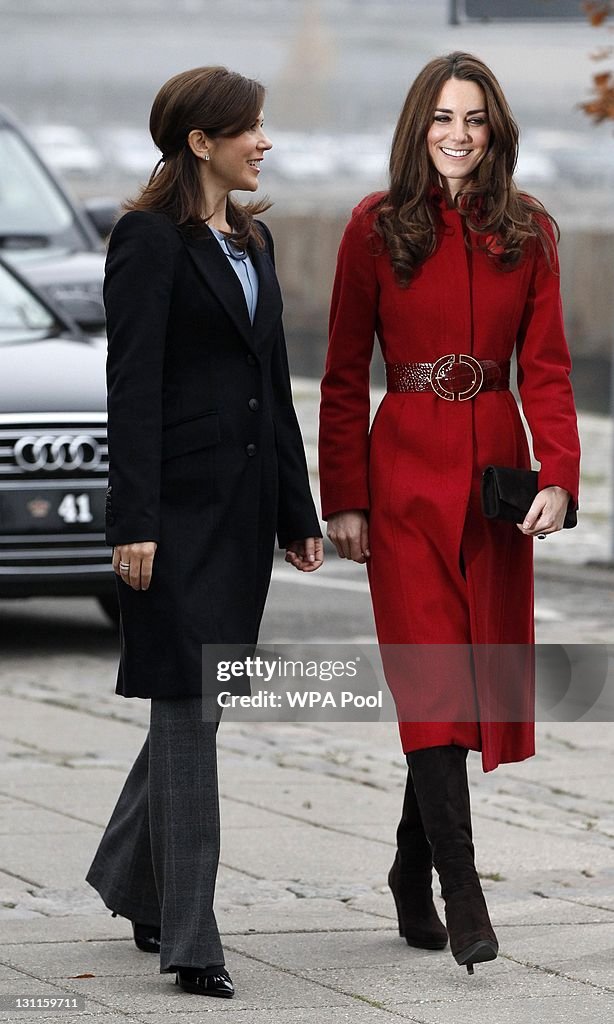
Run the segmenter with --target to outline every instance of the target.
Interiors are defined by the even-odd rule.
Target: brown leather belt
[[[468,354],[452,354],[443,356],[434,362],[386,363],[387,391],[392,392],[418,392],[431,390],[440,397],[449,401],[464,401],[472,398],[481,391],[509,390],[510,361],[479,360]]]

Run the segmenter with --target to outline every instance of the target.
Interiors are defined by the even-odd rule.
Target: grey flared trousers
[[[213,908],[220,839],[216,746],[216,721],[203,722],[201,697],[172,699],[151,699],[150,731],[125,783],[86,878],[110,910],[133,921],[161,927],[160,972],[169,972],[179,967],[201,967],[224,964],[224,956]]]

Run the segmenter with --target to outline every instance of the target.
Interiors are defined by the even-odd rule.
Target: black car
[[[112,618],[117,616],[114,575],[110,563],[111,553],[104,540],[104,510],[108,469],[105,374],[106,340],[104,334],[85,334],[77,324],[34,289],[0,257],[0,597],[55,595],[95,595]]]
[[[117,204],[112,200],[90,200],[78,205],[42,159],[19,124],[5,111],[0,110],[0,255],[13,264],[55,304],[60,304],[85,331],[98,331],[105,325],[102,292],[104,257],[102,239],[109,234],[117,214]]]

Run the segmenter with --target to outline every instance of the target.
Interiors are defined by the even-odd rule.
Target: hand
[[[517,524],[522,533],[528,536],[556,533],[562,529],[567,508],[571,496],[567,490],[557,486],[549,486],[540,491],[536,496],[523,523]]]
[[[135,590],[147,590],[151,582],[154,557],[157,547],[156,542],[149,541],[116,546],[113,550],[112,566],[116,574],[127,584]],[[129,569],[119,568],[124,565],[129,565]]]
[[[347,558],[363,565],[370,556],[368,544],[368,521],[365,512],[360,510],[352,510],[335,513],[328,518],[327,535],[334,545],[340,558]]]
[[[309,537],[303,540],[294,541],[287,545],[286,550],[285,560],[294,566],[297,570],[305,572],[311,572],[316,570],[323,564],[323,543],[322,538]]]

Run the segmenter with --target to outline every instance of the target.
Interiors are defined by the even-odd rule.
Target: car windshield
[[[13,344],[18,342],[35,340],[57,334],[61,326],[54,316],[39,300],[36,296],[8,271],[6,267],[0,264],[0,345]]]
[[[70,208],[17,133],[10,126],[0,125],[0,244],[8,248],[19,247],[20,239],[27,244],[28,237],[39,240],[41,245],[46,245],[49,240],[70,234],[74,231],[74,218]]]

